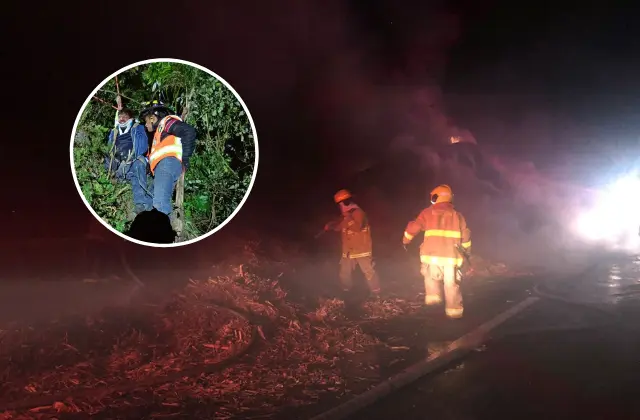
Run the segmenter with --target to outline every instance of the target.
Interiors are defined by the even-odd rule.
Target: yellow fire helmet
[[[340,203],[340,202],[345,200],[351,198],[351,194],[348,190],[344,189],[341,190],[340,190],[334,195],[334,199],[335,203]]]
[[[453,194],[451,188],[445,184],[441,184],[432,190],[430,194],[431,203],[433,204],[445,202],[452,202],[453,198]]]

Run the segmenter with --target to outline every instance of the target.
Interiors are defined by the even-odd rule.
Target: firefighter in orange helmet
[[[340,262],[339,277],[344,292],[349,292],[352,287],[352,274],[357,264],[362,271],[367,281],[370,292],[375,296],[379,296],[380,290],[379,279],[374,267],[372,255],[372,243],[370,227],[366,214],[358,205],[354,203],[350,191],[342,189],[334,195],[334,201],[340,207],[341,213],[340,220],[325,225],[325,231],[333,230],[341,232],[342,240],[342,256]]]
[[[424,231],[424,240],[420,249],[421,273],[424,277],[425,289],[425,305],[436,305],[442,303],[442,296],[440,282],[444,280],[445,309],[446,315],[451,318],[461,318],[463,314],[463,301],[457,276],[459,267],[463,264],[463,259],[455,245],[460,245],[469,252],[471,244],[470,231],[462,214],[455,209],[452,203],[453,197],[451,188],[447,185],[440,185],[431,192],[431,206],[423,210],[416,219],[408,223],[404,233],[403,243],[406,247],[419,232]]]

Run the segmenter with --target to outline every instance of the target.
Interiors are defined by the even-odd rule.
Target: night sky
[[[546,161],[568,159],[613,143],[627,155],[637,153],[640,74],[637,11],[611,2],[582,2],[572,8],[557,2],[460,1],[456,2],[382,1],[322,1],[284,0],[265,2],[235,1],[154,2],[140,8],[112,2],[72,4],[58,1],[54,9],[13,1],[5,15],[10,18],[5,47],[3,96],[13,130],[4,135],[14,153],[5,166],[5,216],[13,209],[29,218],[33,234],[77,230],[88,214],[74,187],[69,164],[69,139],[75,118],[86,97],[102,80],[125,65],[149,58],[168,57],[189,60],[210,68],[234,86],[250,109],[258,130],[260,150],[259,175],[252,194],[239,218],[260,214],[274,224],[282,210],[328,200],[335,189],[340,188],[358,171],[385,160],[394,137],[407,132],[417,135],[435,124],[427,114],[408,123],[407,116],[414,109],[413,92],[428,85],[442,119],[471,131],[480,146],[494,147],[544,166]],[[33,214],[48,210],[47,220],[35,220]],[[438,141],[437,135],[424,135],[424,142]]]

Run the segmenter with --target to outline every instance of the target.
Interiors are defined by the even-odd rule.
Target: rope
[[[107,105],[108,105],[117,110],[118,109],[117,107],[110,104],[106,101],[100,98],[95,95],[94,94],[93,98]]]

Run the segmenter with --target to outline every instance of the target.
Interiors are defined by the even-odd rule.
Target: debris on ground
[[[189,369],[204,364],[214,364],[229,357],[239,348],[246,344],[251,336],[251,326],[247,321],[219,307],[194,300],[192,296],[181,295],[163,308],[146,307],[135,309],[108,311],[81,319],[74,317],[52,321],[47,325],[14,327],[5,334],[0,345],[0,364],[4,367],[0,375],[0,395],[12,399],[24,398],[29,394],[50,394],[82,388],[106,387],[127,381],[139,381]]]
[[[216,275],[205,279],[195,279],[167,302],[103,310],[99,315],[52,320],[46,325],[0,326],[0,404],[36,396],[51,396],[50,402],[0,414],[0,420],[48,418],[64,413],[65,418],[99,416],[111,418],[134,418],[164,416],[227,418],[249,418],[253,415],[265,416],[279,412],[284,408],[313,404],[330,394],[341,395],[352,392],[348,379],[357,376],[365,377],[379,371],[381,362],[375,350],[386,346],[396,360],[411,350],[407,345],[385,343],[363,330],[363,322],[374,323],[414,315],[422,309],[424,301],[407,296],[387,297],[362,303],[362,319],[355,321],[346,316],[346,303],[338,298],[318,299],[314,307],[305,307],[291,299],[280,281],[286,264],[277,260],[267,267],[259,253],[260,242],[246,243],[240,258],[224,268],[216,267]],[[491,264],[476,257],[473,264],[477,276],[509,272],[504,265]],[[216,370],[207,368],[221,363],[238,354],[244,354],[232,364]],[[357,368],[345,365],[345,360],[362,354]],[[99,394],[84,395],[82,389],[103,389]],[[124,383],[132,384],[124,391],[119,386]],[[169,375],[179,375],[173,380],[163,380]]]
[[[503,278],[508,277],[513,278],[524,277],[534,275],[531,272],[512,268],[501,262],[494,262],[484,259],[477,255],[471,255],[470,259],[471,263],[469,268],[465,275],[468,278],[498,278],[496,277]]]
[[[411,301],[401,298],[388,298],[379,300],[365,302],[363,308],[365,313],[363,318],[372,320],[377,319],[389,319],[400,316],[415,314],[424,306],[422,302],[418,301]]]
[[[335,298],[331,299],[320,299],[319,306],[315,312],[309,314],[308,316],[312,319],[319,321],[331,321],[344,320],[345,301]]]
[[[238,267],[233,275],[193,281],[165,305],[102,311],[99,316],[51,321],[48,325],[12,327],[4,336],[0,346],[0,364],[6,368],[0,373],[0,394],[5,402],[32,396],[68,394],[57,401],[20,411],[4,413],[5,418],[30,418],[64,412],[94,415],[107,412],[125,414],[143,406],[163,414],[175,414],[194,409],[194,401],[215,401],[215,406],[207,409],[219,419],[256,409],[263,413],[277,411],[284,405],[309,404],[325,393],[344,392],[345,381],[337,362],[341,355],[367,351],[367,347],[378,343],[377,339],[364,333],[359,327],[344,321],[344,302],[336,299],[325,301],[314,314],[285,299],[287,295],[276,280],[256,276],[246,267]],[[233,355],[251,339],[252,326],[236,312],[261,321],[257,328],[259,345],[237,363],[217,372],[189,375],[172,382],[162,382],[163,375],[219,362]],[[157,377],[159,385],[134,387],[124,395],[109,390],[124,382],[136,383]],[[76,393],[81,388],[104,388],[104,393],[90,398]]]

